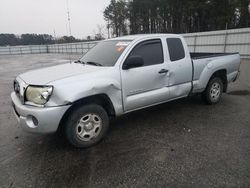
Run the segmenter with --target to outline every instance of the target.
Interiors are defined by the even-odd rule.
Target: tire
[[[202,98],[204,101],[206,103],[210,105],[217,104],[221,99],[223,91],[223,83],[221,79],[217,77],[215,77],[211,79],[208,84],[205,91],[202,94]]]
[[[68,141],[74,146],[78,148],[86,148],[94,145],[98,143],[105,135],[106,134],[109,127],[109,118],[107,113],[104,109],[104,108],[99,105],[95,104],[88,104],[90,105],[81,106],[73,110],[69,115],[66,121],[65,128],[65,135]]]

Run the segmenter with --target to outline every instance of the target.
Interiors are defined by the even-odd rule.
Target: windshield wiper
[[[80,59],[73,62],[76,63],[86,64],[86,63],[80,60]]]
[[[89,65],[100,66],[104,66],[102,64],[95,62],[87,62],[85,63]]]
[[[74,63],[78,63],[85,64],[86,66],[86,64],[90,65],[99,66],[104,66],[101,64],[96,62],[92,62],[88,61],[90,62],[85,62],[79,59],[79,60],[74,61]]]

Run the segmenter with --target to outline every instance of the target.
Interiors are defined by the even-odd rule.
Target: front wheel
[[[107,113],[104,109],[104,108],[99,105],[94,104],[90,104],[88,105],[82,106],[77,108],[70,113],[66,122],[65,129],[65,134],[68,141],[74,146],[80,148],[84,148],[89,147],[98,143],[105,135],[109,127],[109,118]]]
[[[202,93],[202,97],[204,101],[208,104],[212,105],[213,104],[217,104],[220,100],[222,96],[223,90],[223,83],[221,79],[216,77],[214,78],[212,78],[209,82],[207,86],[205,91]]]

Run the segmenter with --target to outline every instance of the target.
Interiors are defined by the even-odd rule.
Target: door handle
[[[161,74],[168,73],[168,70],[166,69],[162,69],[157,73]]]

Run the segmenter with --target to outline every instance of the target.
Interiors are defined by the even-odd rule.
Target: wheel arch
[[[227,90],[228,85],[227,76],[227,70],[225,69],[221,69],[216,71],[211,75],[211,76],[207,84],[208,85],[210,80],[216,77],[217,77],[221,79],[223,84],[223,92],[226,92]]]
[[[115,109],[111,100],[106,94],[96,94],[98,95],[94,95],[82,98],[73,102],[70,108],[66,111],[61,119],[60,124],[59,122],[58,130],[62,129],[64,123],[70,113],[75,109],[80,106],[88,104],[97,104],[101,106],[105,109],[108,114],[108,115],[110,118],[114,118],[116,115]]]

